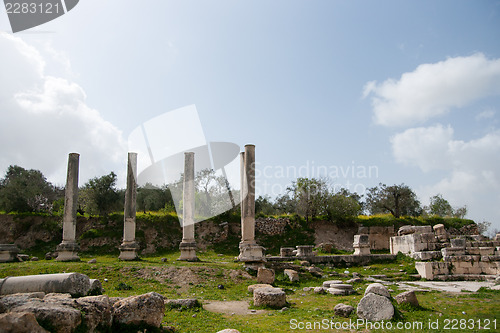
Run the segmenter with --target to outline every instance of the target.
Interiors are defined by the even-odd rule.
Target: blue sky
[[[168,111],[195,103],[207,141],[224,141],[239,144],[254,143],[261,173],[259,193],[278,194],[293,179],[275,174],[280,170],[312,166],[346,170],[355,166],[356,171],[376,167],[377,172],[365,177],[348,175],[331,180],[333,184],[357,186],[358,190],[377,185],[406,183],[415,190],[425,205],[431,195],[441,193],[454,206],[468,205],[470,219],[491,221],[500,230],[500,127],[500,1],[164,1],[84,0],[64,16],[28,31],[12,34],[5,11],[0,9],[0,114],[3,119],[0,129],[0,169],[5,170],[10,164],[39,169],[54,183],[64,184],[67,153],[78,150],[82,155],[80,184],[92,177],[114,171],[124,176],[127,137],[139,124]]]

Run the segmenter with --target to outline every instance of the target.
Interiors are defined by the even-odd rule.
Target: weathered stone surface
[[[297,271],[289,269],[285,269],[284,272],[284,274],[288,277],[291,282],[294,282],[299,281],[299,275]]]
[[[307,269],[311,275],[318,277],[322,277],[322,273],[323,271],[318,267],[308,267]]]
[[[350,284],[354,283],[358,283],[362,282],[362,279],[358,277],[354,277],[354,278],[347,280],[346,283]]]
[[[40,326],[37,321],[33,313],[25,312],[16,313],[12,313],[0,314],[0,332],[5,333],[50,333]]]
[[[0,309],[5,309],[1,312],[6,312],[11,309],[15,307],[20,306],[32,299],[43,299],[46,293],[40,292],[35,292],[33,293],[21,293],[8,295],[0,297]]]
[[[355,309],[352,306],[341,303],[338,303],[334,308],[334,312],[335,316],[341,317],[345,317],[345,318],[349,317],[352,312]]]
[[[319,294],[326,294],[326,288],[322,287],[314,287],[314,290],[313,288],[314,293]]]
[[[92,296],[101,295],[103,292],[103,288],[101,282],[97,279],[90,279],[90,288],[88,294],[89,295],[94,295]]]
[[[332,285],[337,284],[342,284],[342,281],[340,280],[327,280],[329,281],[324,281],[323,283],[323,287],[328,288],[332,287]]]
[[[38,292],[40,291],[48,293],[70,293],[73,297],[86,296],[90,288],[90,279],[86,275],[78,273],[61,273],[59,274],[47,274],[9,277],[4,279],[0,279],[0,294],[6,295],[7,294],[21,293]]]
[[[281,308],[286,305],[286,293],[279,288],[259,288],[254,290],[253,298],[254,302],[254,306],[267,306],[277,308]]]
[[[133,296],[120,300],[113,304],[113,323],[129,325],[147,325],[155,327],[160,327],[164,312],[165,309],[163,296],[155,292],[151,292],[143,295]]]
[[[10,311],[17,313],[29,312],[34,314],[38,322],[45,326],[50,327],[52,332],[59,333],[71,333],[82,323],[82,315],[80,311],[71,307],[53,302],[47,302],[37,299],[33,299],[22,305],[14,308]]]
[[[85,324],[87,332],[93,332],[108,331],[111,327],[113,318],[112,313],[112,307],[109,301],[109,297],[106,295],[101,295],[99,296],[91,296],[79,298],[75,300],[76,307],[85,313],[83,317],[83,323]]]
[[[253,293],[256,289],[261,288],[273,288],[273,286],[269,284],[254,284],[247,287],[248,291],[248,292]]]
[[[196,299],[167,299],[166,301],[165,299],[165,304],[167,307],[174,308],[184,308],[189,309],[193,308],[200,307],[200,302]]]
[[[218,333],[241,333],[238,330],[234,329],[226,329],[222,330],[217,332]]]
[[[327,291],[329,293],[333,295],[344,296],[344,295],[348,295],[350,292],[349,290],[341,289],[332,288],[328,288]]]
[[[375,283],[368,285],[368,286],[365,291],[364,295],[366,295],[370,293],[373,293],[378,295],[383,296],[387,298],[391,298],[390,294],[387,288],[387,287],[380,283]]]
[[[419,306],[419,303],[414,291],[406,291],[395,296],[395,300],[396,300],[398,304],[409,304],[413,306]]]
[[[360,301],[357,307],[357,314],[359,318],[364,319],[371,321],[390,320],[394,315],[394,308],[390,300],[386,297],[382,296],[372,293],[367,293]]]
[[[97,263],[97,261],[95,258],[90,260],[86,263],[92,264]]]
[[[261,284],[270,284],[274,283],[275,277],[275,273],[273,269],[269,269],[264,267],[259,267],[257,275],[257,282]]]

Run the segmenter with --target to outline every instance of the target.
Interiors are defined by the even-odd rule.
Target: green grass
[[[176,260],[179,256],[178,251],[172,251],[160,256],[143,257],[141,261],[125,262],[118,261],[116,256],[96,256],[97,264],[88,264],[87,261],[94,257],[84,255],[81,262],[60,262],[41,260],[37,262],[7,263],[0,264],[0,277],[23,275],[68,272],[79,272],[101,281],[107,295],[124,297],[155,291],[169,298],[196,298],[202,302],[208,300],[245,300],[251,304],[252,297],[247,291],[248,285],[256,283],[255,279],[239,278],[230,278],[231,272],[244,271],[243,264],[234,261],[233,255],[219,255],[215,251],[199,252],[200,262],[180,262]],[[267,310],[265,314],[238,315],[211,313],[202,308],[190,309],[166,309],[164,320],[164,326],[174,326],[178,332],[216,332],[225,328],[234,328],[244,333],[263,332],[291,332],[291,322],[321,322],[325,320],[332,320],[333,324],[350,323],[348,318],[333,318],[333,307],[340,302],[356,307],[368,283],[364,282],[352,284],[357,293],[347,296],[320,295],[302,291],[304,287],[319,286],[327,279],[335,279],[348,280],[355,271],[363,277],[384,274],[390,281],[409,281],[414,270],[414,261],[400,254],[395,261],[372,264],[368,266],[342,267],[317,266],[323,269],[326,278],[316,278],[307,273],[301,274],[301,281],[292,283],[286,280],[281,272],[277,272],[276,286],[286,289],[289,309],[285,311],[275,310]],[[434,322],[439,319],[442,333],[445,319],[468,319],[480,320],[500,318],[500,292],[481,288],[478,293],[453,294],[437,292],[416,292],[421,307],[413,307],[396,305],[397,315],[392,324],[420,321],[425,325],[423,330],[404,330],[411,332],[438,332],[427,328],[429,321]],[[390,286],[392,296],[400,292],[395,286]],[[183,275],[189,273],[184,281],[175,280]],[[356,314],[352,313],[350,320],[356,322]],[[162,257],[168,258],[166,264],[161,261]],[[322,332],[326,330],[313,330],[306,332]],[[223,285],[225,289],[218,289],[219,284]],[[467,330],[467,332],[474,332],[479,330]],[[380,333],[384,330],[373,330]]]

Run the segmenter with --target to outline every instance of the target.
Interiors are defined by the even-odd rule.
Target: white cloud
[[[111,171],[120,172],[126,162],[126,147],[121,131],[112,124],[102,118],[98,111],[87,106],[85,92],[79,85],[64,78],[50,76],[45,73],[46,61],[37,49],[25,43],[22,39],[0,32],[0,70],[1,74],[0,79],[0,144],[2,148],[0,159],[0,172],[4,172],[9,165],[16,164],[26,168],[32,168],[40,170],[52,181],[62,185],[65,181],[67,154],[71,152],[80,152],[80,184],[89,178],[105,174]]]
[[[396,161],[408,165],[416,166],[426,173],[436,170],[446,171],[446,175],[439,181],[433,184],[424,184],[416,190],[424,203],[430,196],[440,193],[454,205],[467,205],[469,209],[469,216],[479,221],[484,217],[498,223],[497,219],[500,214],[500,209],[497,204],[500,199],[500,194],[498,190],[500,186],[500,130],[493,131],[477,139],[466,141],[454,139],[454,130],[449,126],[436,125],[431,127],[412,128],[395,135],[391,140],[393,152]]]
[[[386,126],[409,126],[423,123],[429,119],[446,114],[453,108],[462,107],[474,101],[490,95],[500,95],[500,59],[487,59],[483,54],[479,53],[471,56],[450,58],[444,61],[432,64],[423,64],[419,66],[412,72],[404,73],[399,80],[389,79],[379,84],[373,81],[366,84],[363,93],[364,98],[371,96],[375,123]]]
[[[490,119],[494,117],[496,113],[497,112],[491,109],[487,109],[479,113],[475,118],[478,121]]]

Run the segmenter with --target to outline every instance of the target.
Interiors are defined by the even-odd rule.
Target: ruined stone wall
[[[395,235],[394,226],[372,226],[371,227],[359,226],[358,234],[369,234],[370,250],[381,250],[390,249],[390,238]]]

